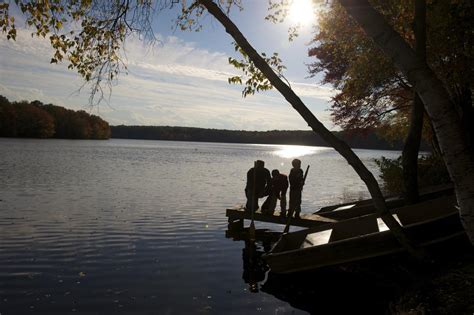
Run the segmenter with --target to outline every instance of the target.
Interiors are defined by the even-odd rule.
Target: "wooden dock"
[[[376,213],[372,200],[366,200],[356,201],[323,207],[313,214],[301,214],[301,218],[291,218],[291,226],[305,227],[308,228],[320,227],[324,229],[338,222]],[[230,209],[226,209],[226,216],[228,217],[229,229],[244,229],[244,219],[251,220],[251,213],[245,211],[241,205]],[[451,185],[440,185],[442,186],[431,187],[420,191],[420,201],[424,201],[433,199],[437,197],[453,195],[453,189]],[[262,214],[259,208],[253,217],[255,221],[265,222],[277,224],[286,225],[288,219],[279,215],[280,211],[275,211],[274,215]],[[394,196],[386,198],[386,204],[389,210],[403,206],[405,202],[401,197]]]
[[[313,227],[337,222],[338,220],[326,216],[315,214],[302,214],[300,218],[291,218],[291,226],[306,227]],[[251,213],[240,207],[234,207],[236,208],[226,209],[226,215],[228,218],[229,228],[244,228],[244,219],[251,220]],[[279,211],[275,211],[275,214],[271,215],[267,214],[262,214],[259,208],[254,215],[254,220],[256,221],[272,223],[284,225],[288,224],[287,223],[287,217],[281,217]]]

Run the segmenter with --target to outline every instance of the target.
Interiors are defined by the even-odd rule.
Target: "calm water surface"
[[[289,173],[291,159],[298,157],[311,167],[303,195],[303,212],[315,212],[319,207],[351,199],[359,199],[369,196],[364,185],[344,160],[330,148],[265,145],[223,144],[128,140],[87,141],[11,139],[0,138],[0,314],[50,313],[115,314],[191,314],[198,313],[231,314],[251,313],[262,314],[296,314],[304,312],[266,292],[251,293],[243,279],[242,243],[224,238],[227,225],[225,209],[245,202],[243,192],[246,174],[255,159],[265,160],[267,168]],[[365,164],[376,173],[372,158],[399,156],[396,151],[355,150]],[[270,227],[279,232],[283,227],[257,223],[257,227]]]

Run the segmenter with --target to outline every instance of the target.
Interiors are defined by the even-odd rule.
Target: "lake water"
[[[113,314],[190,314],[201,313],[224,314],[296,314],[304,312],[266,292],[252,293],[243,279],[243,243],[224,238],[227,225],[225,209],[245,202],[244,191],[246,173],[256,159],[264,160],[268,169],[277,168],[288,174],[292,158],[299,157],[304,167],[311,165],[303,196],[302,213],[312,213],[322,206],[368,196],[365,186],[344,160],[332,149],[320,147],[176,142],[130,140],[85,141],[19,139],[0,139],[0,314],[50,313]],[[356,150],[357,154],[370,169],[377,173],[373,159],[382,156],[395,158],[400,152],[390,151]],[[257,223],[257,227],[269,227],[280,232],[284,227]]]

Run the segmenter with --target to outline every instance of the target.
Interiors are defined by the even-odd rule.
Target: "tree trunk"
[[[418,157],[421,139],[424,111],[422,102],[418,95],[415,92],[414,100],[411,113],[410,126],[408,134],[406,138],[402,153],[403,180],[404,182],[404,196],[407,203],[411,204],[419,202],[418,177]]]
[[[460,207],[460,217],[470,240],[474,245],[474,159],[473,148],[469,146],[468,139],[463,129],[463,125],[458,115],[446,89],[427,64],[418,61],[414,52],[410,47],[401,37],[370,4],[367,0],[338,0],[346,10],[361,26],[364,30],[379,46],[384,52],[405,75],[423,101],[426,110],[433,124],[442,155],[455,188],[457,200]]]
[[[421,249],[416,249],[413,243],[406,234],[403,229],[390,213],[387,208],[384,199],[377,182],[372,173],[365,167],[361,161],[348,145],[333,134],[321,123],[305,105],[302,101],[287,84],[286,85],[250,44],[237,27],[222,11],[212,0],[198,0],[208,11],[212,15],[223,25],[227,33],[231,35],[235,41],[243,50],[254,64],[266,77],[271,83],[303,118],[313,130],[318,134],[331,146],[344,157],[365,183],[372,197],[376,209],[381,218],[403,247],[409,251],[412,255],[419,259],[423,259],[424,255]]]
[[[468,136],[469,145],[473,146],[474,138],[474,112],[473,103],[470,85],[470,82],[466,81],[464,85],[459,88],[459,94],[457,98],[457,102],[460,108],[460,115],[465,131]],[[467,69],[466,72],[471,70]],[[470,77],[468,74],[466,77]]]
[[[424,109],[423,104],[417,93],[415,92],[410,119],[410,125],[402,153],[403,178],[404,182],[405,198],[408,204],[416,203],[419,201],[418,178],[418,157],[422,133]],[[426,61],[426,0],[415,0],[415,11],[413,27],[416,42],[415,49],[418,60],[424,64]]]

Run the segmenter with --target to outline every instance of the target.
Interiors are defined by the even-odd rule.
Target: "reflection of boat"
[[[404,251],[393,235],[377,215],[372,213],[324,225],[283,235],[270,252],[263,256],[273,272],[286,273],[313,269],[324,266],[332,265],[395,253]],[[413,205],[393,208],[391,212],[408,233],[419,246],[431,246],[456,237],[466,237],[458,215],[453,194],[426,201]]]
[[[382,279],[365,272],[354,272],[342,270],[338,268],[323,268],[314,272],[307,272],[292,274],[278,274],[269,272],[260,290],[290,304],[292,307],[314,314],[384,314],[390,301],[396,294],[397,287],[393,281],[386,282],[395,278],[393,274],[384,274],[385,269],[377,270],[385,275]],[[384,267],[391,264],[387,263]]]

